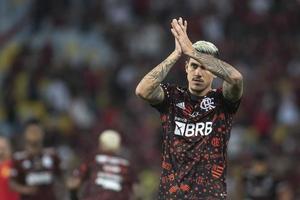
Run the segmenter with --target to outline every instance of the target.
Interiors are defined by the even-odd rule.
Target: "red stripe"
[[[222,175],[222,173],[214,172],[211,174]]]

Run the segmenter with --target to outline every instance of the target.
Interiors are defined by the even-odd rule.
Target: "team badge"
[[[205,98],[202,100],[200,105],[201,109],[206,110],[204,111],[208,111],[215,108],[213,98],[205,97],[207,98]]]

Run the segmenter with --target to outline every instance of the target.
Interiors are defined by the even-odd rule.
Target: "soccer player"
[[[243,182],[244,182],[244,192],[245,198],[243,199],[250,200],[258,200],[277,199],[276,196],[276,192],[278,185],[279,182],[273,176],[271,172],[271,170],[265,155],[262,153],[257,153],[255,156],[254,160],[251,167],[247,173],[245,174]]]
[[[9,187],[9,180],[11,169],[11,150],[9,140],[8,142],[7,138],[3,137],[0,136],[0,199],[3,200],[17,200],[19,199],[19,195],[15,192],[12,191]]]
[[[133,184],[135,180],[132,170],[130,162],[120,154],[121,152],[121,138],[118,132],[111,130],[105,130],[99,137],[99,150],[92,160],[88,162],[81,165],[80,169],[74,171],[73,176],[67,181],[67,185],[71,192],[71,199],[73,200],[77,199],[86,200],[128,200],[132,197]],[[77,190],[83,185],[84,182],[86,187],[82,187],[82,197],[78,198],[77,194]]]
[[[42,128],[38,122],[34,121],[31,121],[26,124],[24,132],[25,146],[25,150],[20,152],[16,152],[13,156],[12,169],[10,184],[12,189],[20,193],[21,197],[21,200],[53,200],[57,199],[55,194],[54,185],[56,178],[61,175],[60,160],[58,156],[53,149],[49,149],[43,148],[43,144],[44,132]]]
[[[148,102],[160,112],[163,130],[162,159],[162,171],[160,181],[159,195],[158,199],[162,200],[179,199],[198,200],[202,199],[209,200],[226,199],[227,194],[225,177],[227,165],[227,145],[229,140],[233,117],[239,106],[243,88],[243,80],[242,76],[234,67],[218,58],[218,49],[214,44],[204,41],[199,41],[192,44],[187,35],[187,22],[180,17],[179,20],[173,19],[171,23],[171,31],[175,38],[175,50],[161,63],[152,70],[141,80],[136,89],[136,94],[140,97]],[[188,84],[187,88],[183,88],[175,85],[166,84],[162,84],[169,71],[179,58],[181,57],[182,53],[188,56],[185,67]],[[223,79],[223,87],[219,89],[212,89],[212,82],[215,77]]]

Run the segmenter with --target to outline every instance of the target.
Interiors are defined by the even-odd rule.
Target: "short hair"
[[[120,135],[117,131],[109,129],[102,132],[99,137],[99,142],[102,148],[106,150],[113,151],[118,151],[120,149],[121,145],[121,139]]]
[[[28,120],[24,123],[23,128],[23,130],[27,130],[25,129],[32,125],[40,126],[41,128],[41,124],[39,120],[35,118],[32,118]]]
[[[193,44],[193,46],[198,52],[211,55],[215,57],[217,57],[219,53],[219,51],[217,47],[212,43],[207,41],[201,41],[203,40],[199,41],[198,41]]]

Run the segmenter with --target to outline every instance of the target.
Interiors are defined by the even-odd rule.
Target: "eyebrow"
[[[196,65],[201,66],[201,64],[199,63],[191,62],[191,65]]]

